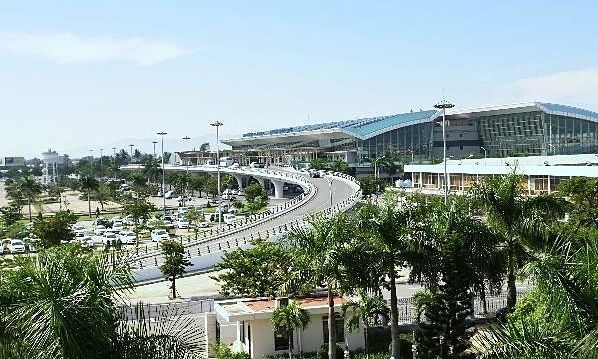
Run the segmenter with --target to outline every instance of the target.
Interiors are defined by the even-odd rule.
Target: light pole
[[[186,172],[184,185],[185,185],[184,191],[182,198],[183,199],[182,204],[184,208],[185,206],[185,199],[187,191],[188,184],[189,178],[188,166],[189,164],[189,159],[187,159],[186,164]],[[186,136],[182,138],[185,141],[191,140],[189,136]]]
[[[116,180],[116,147],[112,147],[113,151],[113,158],[114,174],[114,180]]]
[[[130,147],[130,151],[131,163],[133,162],[133,149],[134,145],[132,144],[130,144],[129,147]]]
[[[486,160],[487,156],[487,151],[485,147],[484,146],[480,146],[481,149],[484,150],[484,157]]]
[[[164,156],[164,142],[163,140],[164,136],[168,133],[161,131],[163,132],[158,132],[157,134],[161,136],[161,148],[162,158],[161,163],[162,161],[162,186],[161,191],[163,199],[163,219],[166,218],[166,207],[165,186],[165,177]]]
[[[93,149],[88,150],[90,151],[90,168],[91,176],[93,179],[93,158],[94,160],[93,153]]]
[[[444,175],[444,188],[445,186],[444,195],[444,204],[446,205],[448,201],[448,186],[447,163],[447,158],[446,154],[447,150],[446,143],[446,108],[452,108],[456,105],[450,103],[445,100],[433,106],[438,109],[442,109],[442,126],[443,148]]]
[[[102,177],[103,175],[103,159],[102,161],[103,153],[103,148],[100,148],[100,173]]]
[[[156,156],[156,145],[158,141],[152,141],[153,145],[153,154],[155,158]]]
[[[329,186],[330,205],[331,209],[333,205],[333,186],[332,188],[333,178],[330,176],[327,177],[327,178]]]
[[[217,189],[218,195],[217,193],[218,201],[218,221],[219,225],[221,224],[222,220],[221,205],[220,186],[220,170],[219,147],[219,127],[223,125],[223,123],[219,121],[214,122],[209,125],[216,127],[217,150],[217,159],[216,157],[217,165]]]

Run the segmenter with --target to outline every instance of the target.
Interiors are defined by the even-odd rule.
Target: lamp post
[[[485,147],[484,146],[480,146],[481,149],[484,150],[484,157],[486,160],[487,156],[487,151]]]
[[[186,172],[184,186],[185,186],[184,189],[182,199],[183,199],[182,202],[183,207],[185,207],[185,199],[187,191],[188,184],[189,178],[188,165],[189,167],[189,159],[187,159],[186,164]],[[186,136],[182,138],[185,141],[191,140],[189,136]]]
[[[156,155],[156,145],[158,141],[152,141],[153,145],[153,154],[155,158]]]
[[[165,186],[165,177],[164,156],[164,142],[163,140],[164,136],[168,133],[161,131],[163,132],[158,132],[157,134],[161,136],[161,150],[162,156],[161,154],[162,160],[161,159],[162,165],[162,186],[161,191],[163,199],[163,213],[164,219],[166,216],[166,207]]]
[[[130,147],[130,151],[131,163],[133,162],[133,149],[134,145],[132,144],[130,144],[129,147]]]
[[[90,151],[90,168],[91,176],[93,179],[93,159],[94,161],[93,153],[93,149],[88,150]]]
[[[116,147],[112,147],[113,151],[113,158],[114,174],[114,178],[116,181]]]
[[[100,173],[102,177],[103,175],[103,159],[102,161],[103,153],[103,148],[100,148]]]
[[[217,159],[216,157],[217,165],[217,183],[218,211],[218,221],[219,225],[221,224],[222,220],[221,205],[220,186],[220,170],[219,147],[219,127],[223,125],[223,123],[219,121],[214,122],[209,125],[216,127],[217,150]]]
[[[333,177],[331,176],[327,176],[327,178],[329,186],[330,205],[331,209],[333,205],[333,189],[332,185],[333,181]]]
[[[448,199],[448,184],[447,163],[447,159],[446,152],[447,154],[446,137],[446,108],[452,108],[456,105],[450,103],[445,100],[433,106],[438,109],[442,109],[442,126],[443,148],[444,175],[444,202],[446,206]]]

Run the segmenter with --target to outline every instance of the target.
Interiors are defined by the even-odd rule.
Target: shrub
[[[316,355],[316,359],[324,359],[328,358],[328,343],[326,343],[321,346]],[[343,358],[344,354],[344,350],[337,342],[336,347],[336,359]]]
[[[251,357],[249,353],[243,352],[232,352],[231,348],[229,346],[222,344],[217,344],[212,346],[214,350],[216,355],[216,359],[251,359]]]

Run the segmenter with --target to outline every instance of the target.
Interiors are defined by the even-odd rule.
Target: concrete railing
[[[245,249],[251,247],[251,240],[259,238],[274,240],[286,235],[290,232],[306,225],[305,218],[290,220],[282,224],[260,231],[241,236],[235,236],[234,234],[248,228],[239,229],[235,232],[229,232],[211,236],[192,243],[189,239],[184,243],[187,254],[187,258],[194,265],[188,270],[197,271],[211,269],[222,260],[225,251],[238,248]],[[134,259],[135,272],[134,276],[136,281],[143,281],[161,278],[163,276],[158,267],[163,263],[163,257],[158,253],[152,253],[152,255]],[[329,216],[350,209],[361,199],[361,190],[356,179],[344,174],[332,174],[333,180],[341,181],[351,188],[352,193],[349,197],[322,211]],[[286,208],[284,214],[294,211],[298,206]],[[316,188],[312,185],[313,189],[308,195],[315,196]],[[255,224],[255,226],[268,220]],[[304,176],[298,176],[305,180]],[[179,239],[184,242],[183,238]]]

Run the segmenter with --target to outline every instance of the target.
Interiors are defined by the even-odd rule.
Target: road
[[[262,222],[247,228],[239,228],[233,233],[223,233],[203,239],[197,242],[183,243],[190,258],[199,257],[207,255],[214,256],[213,253],[243,245],[253,238],[267,238],[281,233],[301,224],[305,216],[312,213],[342,207],[348,203],[348,199],[358,197],[355,192],[357,187],[337,177],[333,178],[330,186],[329,178],[311,178],[307,175],[301,175],[315,186],[313,192],[303,205],[295,205],[294,209],[287,209],[288,213],[273,217],[269,219],[264,218]],[[134,261],[134,265],[139,272],[151,267],[158,267],[162,262],[162,257],[158,251],[138,256]],[[150,276],[141,276],[145,280],[159,278],[158,273],[154,271]],[[195,270],[204,270],[206,266],[195,266]]]

